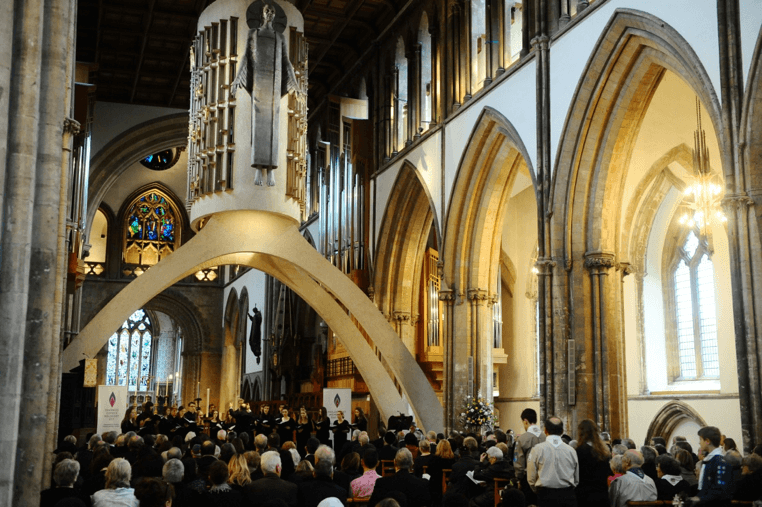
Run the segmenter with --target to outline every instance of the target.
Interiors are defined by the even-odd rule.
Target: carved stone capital
[[[745,207],[751,207],[754,203],[753,199],[744,193],[745,194],[726,194],[721,203],[722,207],[728,212],[736,211],[740,210]]]
[[[420,319],[420,315],[416,314],[413,314],[410,318],[410,322],[411,326],[416,326],[418,323]]]
[[[633,273],[635,271],[632,267],[629,262],[622,262],[617,264],[617,270],[621,271],[622,272],[622,276],[625,277]]]
[[[539,275],[549,275],[554,267],[556,266],[556,262],[550,258],[538,258],[535,263],[535,267],[537,268]]]
[[[541,35],[533,38],[530,43],[533,50],[537,49],[542,50],[547,50],[549,47],[549,37],[546,35]]]
[[[455,300],[455,294],[453,290],[449,289],[441,289],[439,292],[439,300],[451,305]]]
[[[467,297],[469,301],[475,302],[475,304],[479,305],[484,303],[490,301],[491,297],[488,291],[483,289],[475,288],[467,290]]]
[[[399,322],[405,322],[410,320],[411,316],[409,312],[400,312],[396,311],[394,312],[393,313],[393,319]]]
[[[612,254],[599,252],[585,253],[585,267],[589,269],[606,269],[614,267],[615,261],[615,256]]]
[[[370,285],[367,290],[367,295],[370,300],[370,301],[374,302],[375,296],[375,290],[373,286],[374,285]]]
[[[81,129],[81,124],[73,118],[65,117],[63,124],[63,133],[65,134],[76,135],[80,133]]]

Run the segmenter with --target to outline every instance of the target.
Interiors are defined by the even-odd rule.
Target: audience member
[[[591,419],[585,419],[578,424],[577,431],[577,445],[576,450],[579,466],[579,483],[575,491],[578,501],[578,505],[584,505],[594,507],[608,507],[608,478],[611,470],[609,463],[612,453],[600,437],[597,425]]]
[[[612,482],[623,475],[625,471],[622,464],[622,460],[623,454],[614,454],[611,459],[609,463],[612,475],[607,478],[607,482],[609,487],[611,486]]]
[[[396,473],[392,476],[378,478],[375,484],[369,504],[372,506],[377,505],[380,501],[393,495],[394,492],[398,492],[403,495],[408,505],[412,507],[424,507],[430,505],[430,500],[429,485],[424,479],[420,479],[414,476],[411,472],[413,462],[412,455],[407,449],[403,448],[398,450],[394,462]]]
[[[152,477],[148,478],[144,477],[136,484],[134,495],[139,501],[140,507],[164,507],[171,506],[175,499],[175,493],[172,485],[165,482],[163,480]]]
[[[105,476],[106,477],[105,488],[94,493],[92,497],[92,503],[93,507],[112,507],[116,506],[123,507],[139,507],[139,501],[134,494],[134,489],[130,487],[131,471],[131,467],[128,461],[122,458],[116,458],[108,466]]]
[[[733,500],[744,501],[749,501],[762,500],[762,456],[755,454],[750,454],[744,458],[742,465],[742,478],[738,481],[733,496]]]
[[[495,502],[494,491],[494,485],[495,479],[502,479],[509,480],[514,478],[513,464],[505,459],[502,451],[496,446],[492,446],[483,454],[480,462],[476,467],[473,474],[473,479],[484,483],[482,491],[477,495],[471,499],[470,507],[486,507],[493,506]]]
[[[552,417],[545,421],[545,434],[547,438],[544,442],[540,442],[532,448],[527,460],[527,483],[536,494],[538,507],[554,506],[563,507],[576,507],[575,488],[579,482],[579,465],[576,451],[562,441],[563,423],[559,417]]]
[[[247,461],[243,454],[237,454],[231,458],[228,464],[228,471],[229,475],[228,482],[232,488],[241,491],[251,482],[251,478]]]
[[[268,451],[262,454],[260,464],[263,474],[262,478],[254,481],[244,488],[244,496],[249,505],[260,505],[271,499],[283,499],[289,507],[298,507],[298,489],[296,485],[281,478],[282,466],[280,454],[276,451]]]
[[[516,442],[514,452],[514,468],[516,476],[526,497],[529,504],[535,504],[537,499],[533,489],[529,487],[527,480],[527,473],[526,469],[528,456],[534,446],[545,441],[545,435],[541,429],[537,424],[537,414],[534,409],[528,408],[523,410],[520,417],[526,432],[519,436]]]
[[[704,457],[698,481],[698,489],[697,496],[691,499],[695,502],[699,502],[703,505],[723,504],[729,502],[732,496],[732,470],[725,460],[720,445],[721,434],[718,428],[711,426],[707,426],[699,429],[700,451]]]
[[[662,455],[657,457],[656,464],[658,478],[655,482],[657,490],[657,500],[667,500],[672,501],[676,495],[687,496],[691,488],[690,484],[682,478],[681,474],[680,463],[669,455]]]
[[[41,492],[40,507],[53,507],[60,501],[66,498],[78,498],[87,506],[91,505],[90,497],[74,487],[76,481],[80,470],[80,463],[72,459],[64,459],[55,466],[53,477],[56,487],[45,490]]]
[[[428,439],[422,439],[419,443],[419,454],[414,460],[414,472],[417,477],[422,477],[425,467],[428,474],[428,465],[434,457],[430,452],[431,444]]]
[[[365,452],[361,461],[364,473],[360,477],[353,480],[350,485],[351,495],[356,498],[366,498],[370,497],[373,491],[375,483],[380,477],[376,471],[376,467],[378,462],[378,454],[375,450],[371,449]]]
[[[614,480],[611,485],[609,493],[610,503],[611,507],[625,507],[628,501],[653,501],[657,499],[658,494],[655,482],[643,472],[642,467],[644,460],[640,452],[630,449],[622,456],[622,466],[625,471],[623,475]]]
[[[340,486],[333,481],[333,468],[331,464],[328,460],[321,460],[314,466],[314,480],[304,482],[299,485],[300,507],[316,507],[325,499],[334,497],[340,499],[341,505],[345,505],[348,494],[348,490]]]

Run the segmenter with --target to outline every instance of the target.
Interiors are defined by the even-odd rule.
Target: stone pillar
[[[443,325],[442,332],[444,375],[443,390],[445,415],[444,413],[445,426],[444,431],[448,433],[455,428],[456,413],[454,404],[456,399],[463,399],[456,397],[455,392],[456,386],[454,374],[454,349],[453,342],[454,338],[453,315],[455,296],[454,291],[450,289],[440,289],[439,294],[439,300],[444,303],[443,312]]]
[[[30,258],[30,287],[24,348],[22,396],[19,418],[17,465],[14,482],[14,505],[22,506],[37,504],[42,485],[48,486],[48,477],[43,476],[44,462],[39,458],[49,454],[52,449],[47,448],[49,432],[48,418],[56,419],[56,412],[49,413],[49,387],[59,383],[57,378],[51,379],[50,374],[57,371],[56,365],[60,362],[60,314],[64,275],[64,244],[61,240],[66,230],[61,215],[61,200],[67,198],[68,178],[68,161],[62,162],[62,136],[70,88],[67,84],[69,55],[74,49],[69,38],[74,18],[70,0],[46,0],[44,9],[41,78],[39,83],[40,93],[39,111],[40,115],[34,202],[35,213],[33,222]]]
[[[421,44],[417,43],[409,54],[408,59],[410,72],[409,73],[409,94],[408,121],[409,125],[408,144],[412,144],[412,139],[416,139],[420,138],[421,117],[422,99],[421,101],[422,85],[422,71]]]
[[[415,356],[415,341],[414,333],[411,332],[411,316],[410,312],[400,311],[394,311],[392,317],[392,325],[407,349]]]
[[[469,301],[470,319],[470,339],[472,354],[474,361],[474,382],[472,396],[480,396],[491,400],[493,395],[492,362],[493,343],[492,334],[492,306],[494,298],[487,290],[476,288],[467,290],[467,296]]]
[[[0,317],[0,403],[4,409],[0,411],[0,459],[5,465],[0,472],[0,505],[12,505],[14,497],[17,449],[22,456],[26,449],[18,448],[19,413],[21,404],[23,363],[30,276],[30,246],[32,242],[32,232],[39,135],[39,105],[42,51],[43,1],[30,0],[25,2],[13,2],[13,56],[10,69],[10,85],[8,89],[8,128],[6,165],[4,169],[3,228],[0,249],[3,253],[0,259],[0,308],[4,309]]]
[[[9,1],[0,4],[0,89],[9,90],[10,86],[13,43],[14,3]],[[4,92],[0,97],[0,190],[0,210],[3,210],[4,190],[6,171],[9,116],[9,94]],[[0,241],[4,232],[0,230]]]
[[[446,81],[449,87],[449,100],[451,107],[450,111],[453,111],[460,107],[462,98],[462,84],[461,80],[462,68],[460,54],[462,52],[461,41],[461,7],[458,0],[450,0],[449,3],[448,15],[447,46],[446,50],[449,54],[448,63],[449,71],[447,75]]]
[[[472,16],[471,1],[464,4],[460,35],[462,42],[460,57],[460,64],[462,85],[464,93],[463,98],[464,103],[472,97],[474,92],[474,81],[471,62],[473,55],[472,47],[474,43],[471,32],[472,22]]]
[[[752,204],[762,204],[762,195],[753,161],[747,161],[748,151],[745,125],[741,125],[744,97],[744,86],[739,5],[737,0],[717,0],[717,11],[722,114],[722,128],[719,132],[721,149],[726,154],[722,164],[725,182],[725,197],[723,202],[728,220],[727,224],[736,345],[736,351],[744,453],[749,452],[762,436],[762,378],[760,374],[760,352],[762,348],[762,336],[758,331],[762,326],[762,300],[756,292],[752,274],[759,271],[760,245],[759,232],[762,228],[762,217],[759,206],[753,211]],[[755,234],[749,229],[755,225],[758,229]]]
[[[604,352],[606,339],[606,308],[603,300],[606,290],[606,279],[609,269],[613,267],[614,255],[598,254],[587,254],[584,266],[590,271],[590,280],[591,304],[590,313],[592,321],[593,347],[592,357],[593,361],[593,375],[592,384],[594,388],[593,393],[594,419],[601,429],[608,429],[606,413],[607,398],[609,394],[609,385],[607,375],[608,365],[606,356]]]
[[[559,25],[562,27],[569,23],[570,20],[570,16],[568,0],[559,0],[561,9],[561,14],[559,20]]]
[[[440,52],[441,48],[438,38],[439,30],[435,28],[430,28],[431,46],[431,85],[430,96],[431,108],[430,128],[436,124],[440,114],[440,105],[439,88],[441,81],[441,67],[440,63],[442,60]]]

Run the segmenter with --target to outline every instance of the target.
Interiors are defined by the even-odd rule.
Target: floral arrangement
[[[474,398],[468,395],[465,410],[460,414],[463,423],[467,426],[485,427],[492,430],[496,422],[492,404],[482,397]]]

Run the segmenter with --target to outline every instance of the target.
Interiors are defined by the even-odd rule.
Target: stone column
[[[593,359],[593,376],[592,383],[594,387],[593,393],[594,418],[600,429],[607,428],[606,406],[609,393],[608,379],[606,373],[608,369],[607,359],[604,351],[606,339],[606,311],[603,299],[606,291],[605,279],[608,275],[608,271],[613,265],[614,259],[613,255],[599,254],[587,254],[584,266],[590,271],[591,308],[590,312],[592,321],[593,347],[592,355]]]
[[[446,51],[449,52],[448,64],[449,70],[446,80],[449,86],[449,95],[450,111],[453,111],[460,107],[462,98],[462,85],[461,78],[462,68],[460,55],[461,51],[461,7],[458,0],[450,0],[448,7],[448,23],[449,27],[446,33],[448,41]]]
[[[456,386],[454,372],[454,341],[453,315],[455,296],[454,291],[450,289],[440,289],[439,294],[439,300],[444,303],[443,312],[443,324],[442,333],[444,378],[443,387],[445,416],[444,414],[445,426],[444,431],[448,433],[455,427],[456,412],[454,404],[456,399],[455,392]]]
[[[57,409],[61,342],[61,314],[65,273],[65,215],[68,193],[68,172],[71,153],[62,151],[64,135],[67,108],[71,101],[71,85],[70,58],[74,51],[70,38],[74,21],[74,12],[71,0],[47,0],[44,12],[42,73],[40,83],[40,106],[39,140],[35,184],[35,213],[32,234],[30,273],[30,291],[27,312],[22,397],[19,418],[19,450],[15,474],[14,505],[31,505],[38,502],[40,490],[49,486],[49,475],[44,475],[46,460],[39,461],[41,456],[48,457],[56,442],[57,428],[57,410],[50,411],[51,405]],[[51,386],[55,386],[53,399],[54,403],[50,403]],[[67,147],[71,136],[66,134]]]
[[[44,3],[40,0],[30,0],[23,2],[14,2],[13,21],[13,56],[10,69],[10,85],[7,92],[9,126],[8,130],[3,203],[3,232],[0,241],[0,278],[3,282],[0,286],[0,308],[4,309],[0,317],[0,403],[4,409],[0,411],[0,459],[5,465],[0,472],[0,505],[13,505],[17,450],[23,455],[25,450],[18,447],[19,414],[21,403],[23,362],[30,277],[30,245],[32,241],[32,232],[39,135],[39,106],[42,48],[43,9]]]
[[[570,20],[570,16],[568,0],[559,0],[561,9],[561,14],[559,20],[559,25],[562,27],[569,23]]]
[[[414,336],[411,337],[410,326],[411,316],[410,312],[400,311],[394,311],[392,317],[392,324],[400,338],[410,352],[415,356],[415,349]]]
[[[10,86],[13,43],[14,2],[8,1],[0,4],[0,89],[9,90]],[[9,111],[9,93],[3,93],[0,97],[0,190],[0,210],[2,210],[5,193],[4,189],[5,183],[8,139]],[[4,232],[0,230],[0,241]]]
[[[762,217],[759,206],[753,211],[752,204],[762,204],[762,190],[757,182],[753,161],[747,161],[748,151],[745,129],[741,122],[744,100],[744,83],[739,6],[737,0],[717,0],[717,11],[722,114],[721,144],[725,157],[722,164],[724,173],[726,195],[723,202],[728,220],[727,224],[736,346],[737,367],[739,380],[739,397],[744,451],[748,453],[762,437],[762,378],[760,374],[760,352],[762,348],[762,336],[758,331],[762,326],[762,300],[756,292],[752,274],[759,271],[760,245],[759,232],[762,228]],[[755,225],[758,229],[755,234],[750,228]]]
[[[440,98],[438,93],[442,74],[441,75],[440,62],[442,59],[440,54],[441,48],[438,37],[440,31],[435,28],[430,28],[431,46],[431,86],[430,95],[431,109],[430,128],[436,124],[440,114]]]
[[[474,363],[473,371],[474,375],[472,397],[480,396],[492,400],[493,390],[492,369],[493,365],[492,360],[493,343],[492,334],[492,310],[493,296],[486,290],[477,288],[467,290],[467,296],[469,301],[470,319],[470,335],[469,339]]]
[[[409,132],[407,145],[412,144],[412,140],[420,138],[421,116],[422,100],[421,102],[422,82],[421,78],[422,74],[421,44],[417,42],[408,57],[409,67],[413,72],[409,72],[409,99],[408,116]]]

